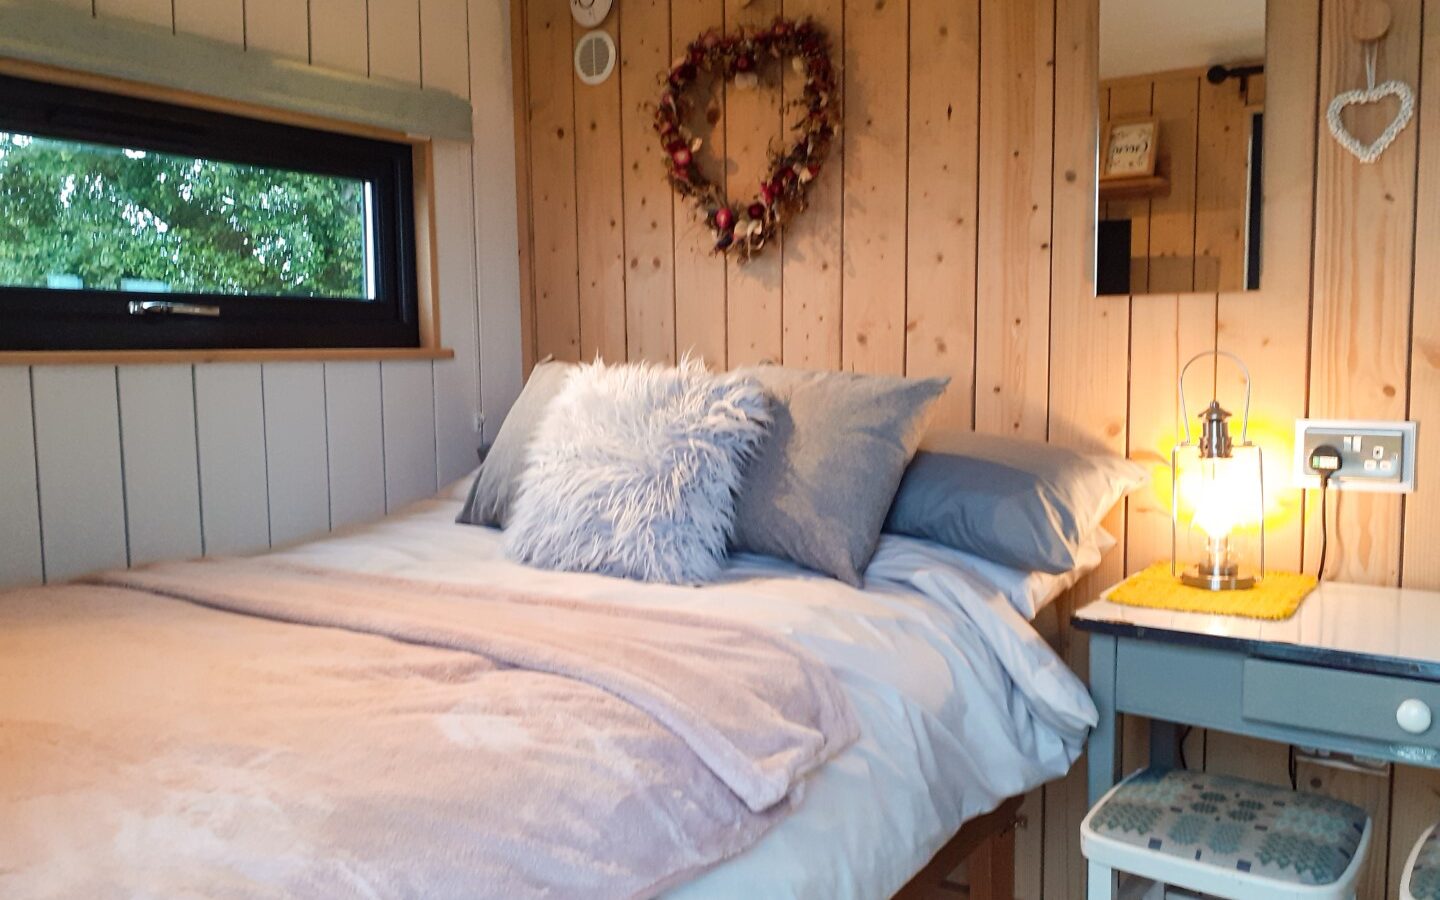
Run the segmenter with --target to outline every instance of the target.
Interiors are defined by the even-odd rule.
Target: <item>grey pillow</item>
[[[573,363],[545,361],[534,368],[521,393],[508,413],[494,442],[488,452],[456,522],[462,524],[502,527],[508,522],[511,505],[518,490],[526,462],[526,452],[550,402],[560,391],[569,375],[576,368]]]
[[[884,519],[906,466],[915,451],[935,400],[943,393],[949,379],[919,380],[763,366],[741,370],[740,374],[758,379],[772,402],[771,433],[748,471],[737,504],[733,548],[787,559],[856,586],[875,551]]]
[[[928,435],[906,472],[884,527],[884,531],[929,539],[1016,569],[1059,574],[1077,567],[1083,545],[1117,501],[1146,482],[1146,471],[1139,465],[1116,456],[1087,454],[1050,444],[1007,437],[950,431]]]

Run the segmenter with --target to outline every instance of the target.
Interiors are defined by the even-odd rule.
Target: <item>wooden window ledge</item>
[[[0,351],[0,365],[116,365],[139,364],[180,364],[246,362],[429,360],[450,359],[455,355],[451,348],[297,348],[275,349],[201,349],[30,351]]]

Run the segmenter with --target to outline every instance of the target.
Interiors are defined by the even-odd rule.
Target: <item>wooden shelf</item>
[[[1164,196],[1168,195],[1170,188],[1169,179],[1163,176],[1143,177],[1108,180],[1099,182],[1099,198],[1101,202]]]

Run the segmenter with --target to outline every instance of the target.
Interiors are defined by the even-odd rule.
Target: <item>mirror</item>
[[[1259,287],[1263,260],[1261,249],[1265,22],[1265,0],[1100,0],[1099,89],[1100,128],[1096,284],[1096,294],[1163,294],[1252,290]]]

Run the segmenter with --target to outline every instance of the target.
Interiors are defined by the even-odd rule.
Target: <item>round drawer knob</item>
[[[1412,698],[1402,702],[1397,709],[1396,718],[1399,727],[1407,733],[1418,735],[1428,731],[1432,723],[1432,714],[1430,708],[1424,701]]]

